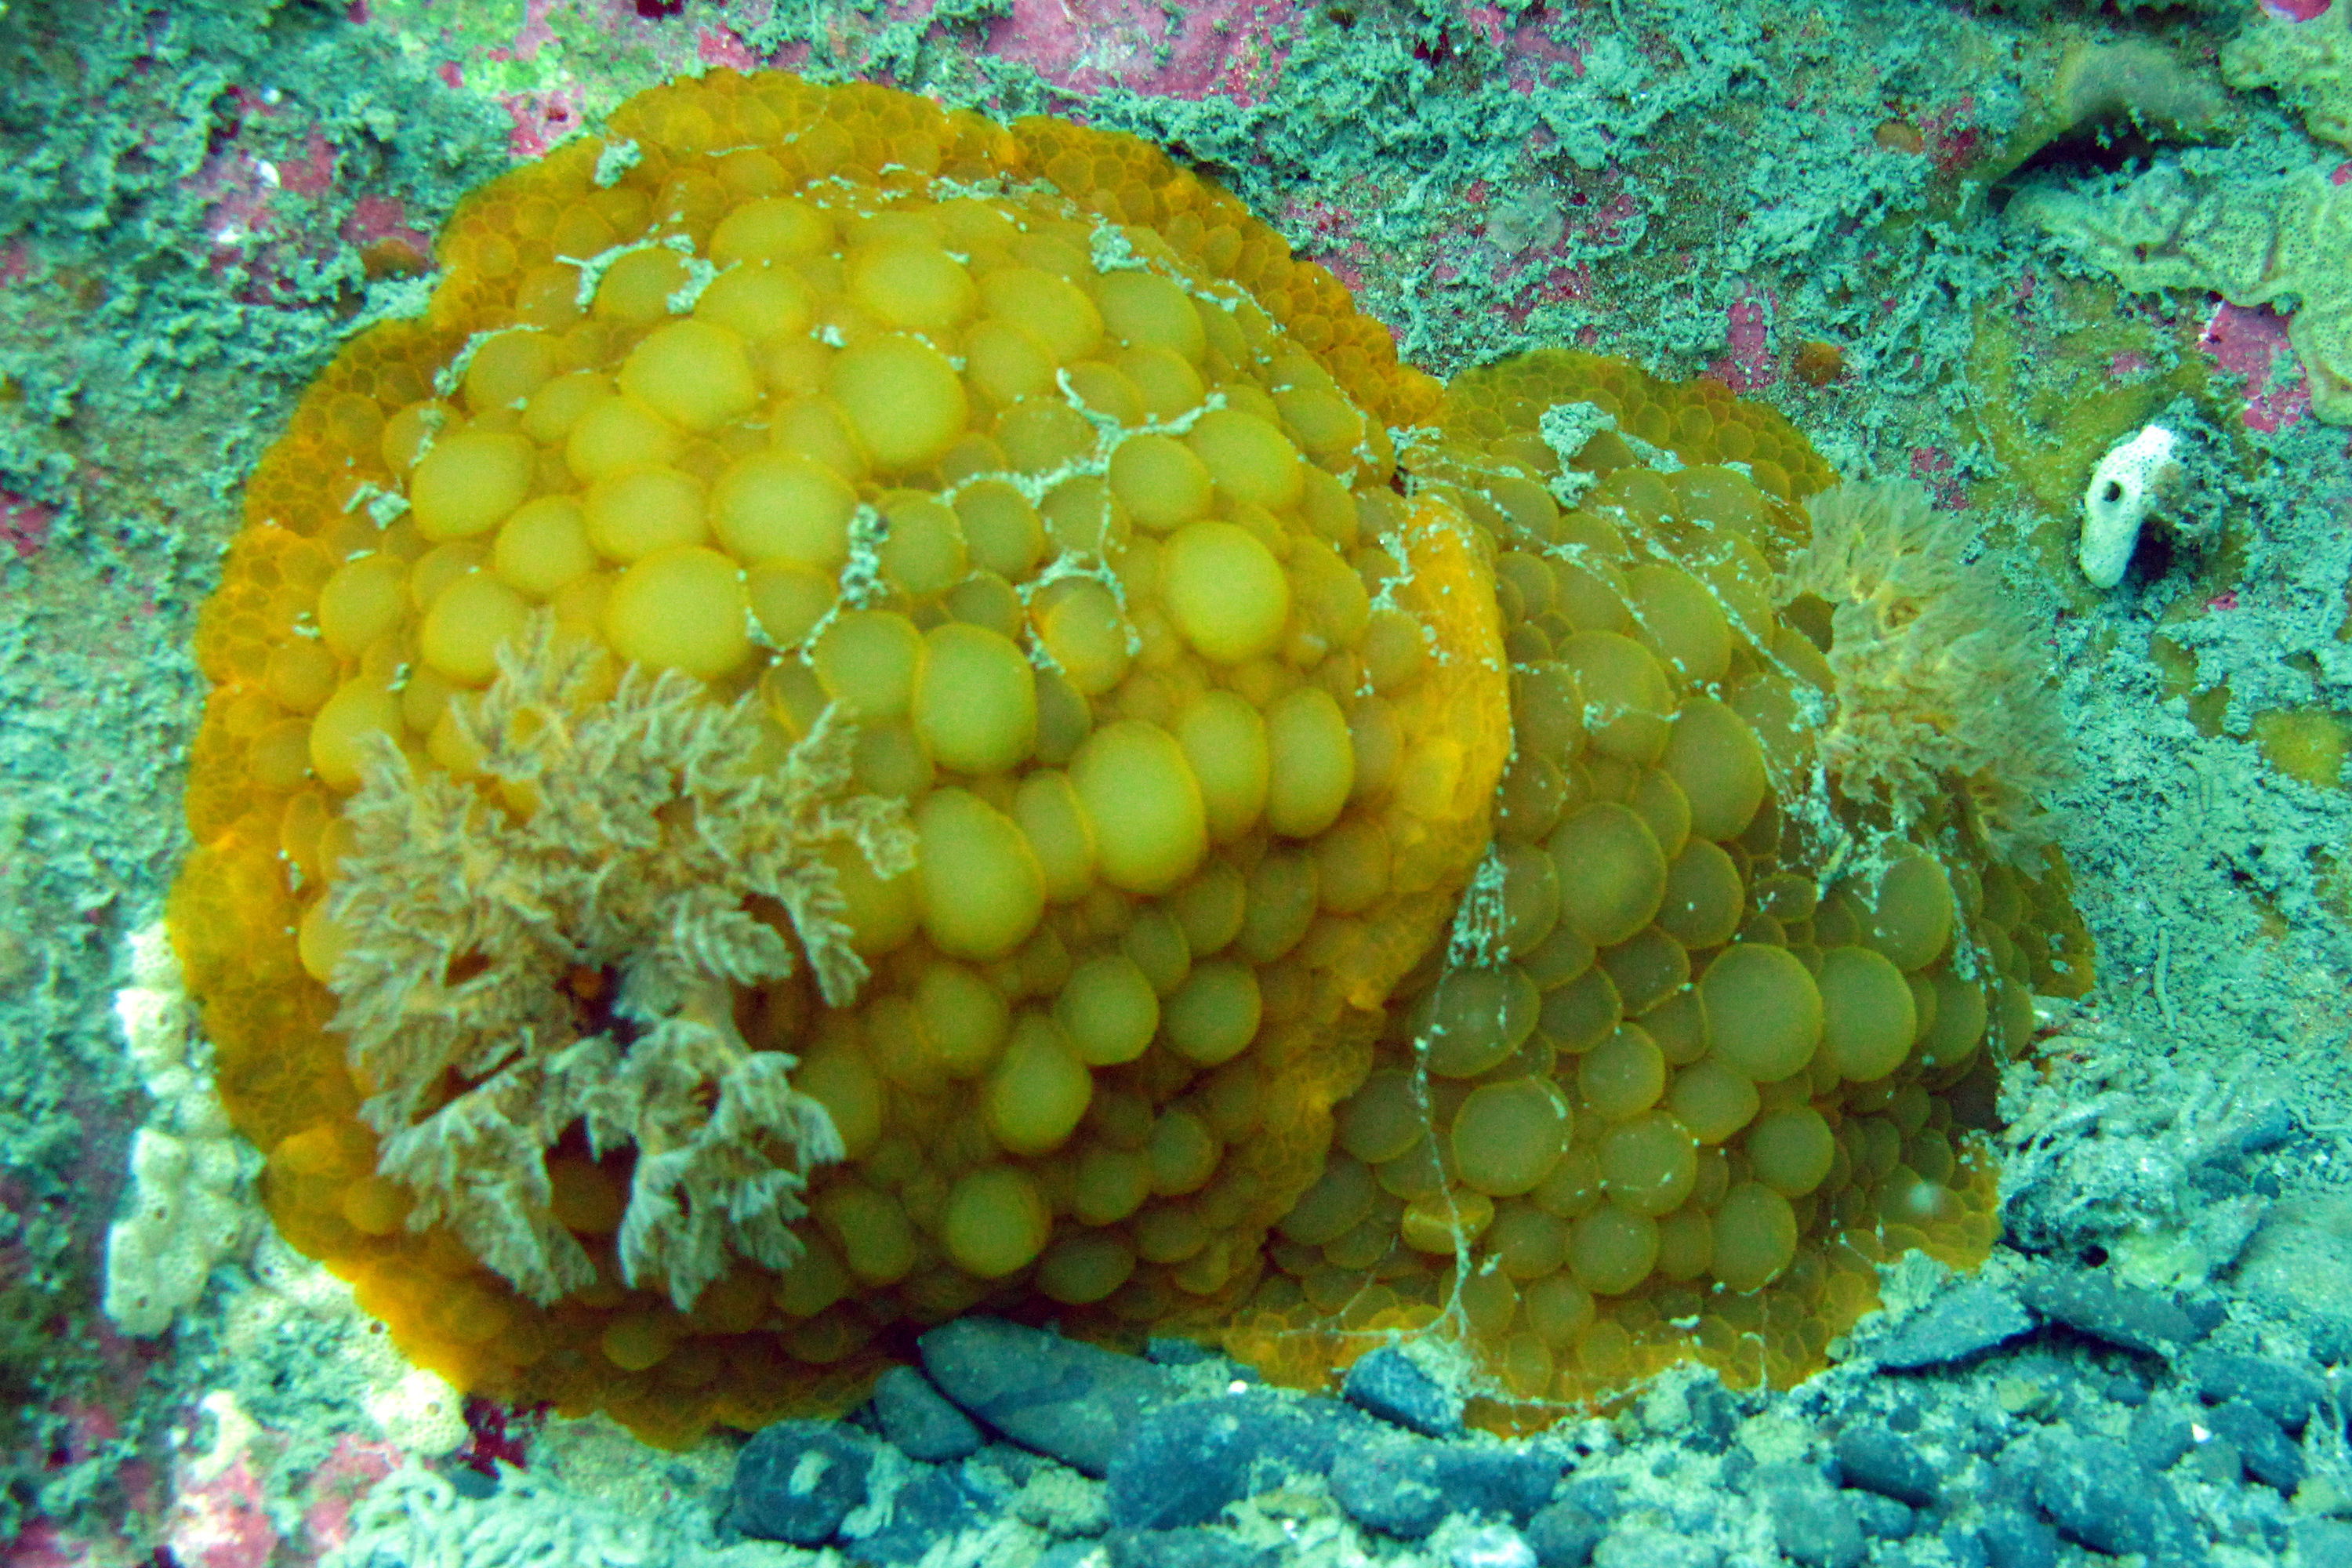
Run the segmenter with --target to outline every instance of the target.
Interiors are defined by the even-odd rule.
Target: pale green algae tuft
[[[2252,22],[2222,49],[2220,60],[2224,79],[2238,89],[2266,87],[2277,89],[2283,101],[2301,110],[2312,136],[2352,148],[2352,5],[2339,0],[2320,16],[2297,23],[2257,7]]]

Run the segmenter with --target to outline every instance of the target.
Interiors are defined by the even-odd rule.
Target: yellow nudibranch
[[[266,1203],[285,1237],[347,1279],[412,1359],[486,1396],[604,1410],[659,1443],[848,1403],[919,1327],[984,1308],[1108,1341],[1186,1332],[1310,1386],[1388,1335],[1442,1331],[1473,1351],[1490,1426],[1538,1424],[1687,1356],[1744,1381],[1798,1379],[1874,1300],[1873,1263],[1913,1247],[1969,1264],[1993,1238],[1994,1174],[1976,1127],[1993,1064],[2028,1041],[2031,992],[2083,989],[2089,946],[2037,801],[2059,752],[2026,647],[1912,490],[1843,485],[1783,419],[1707,382],[1669,386],[1621,362],[1547,351],[1440,384],[1397,363],[1389,334],[1224,192],[1134,139],[1036,118],[1007,127],[893,90],[719,72],[631,99],[608,130],[486,185],[450,221],[428,311],[360,335],[320,377],[260,467],[196,652],[213,688],[187,787],[194,849],[169,910],[235,1124],[267,1154]]]

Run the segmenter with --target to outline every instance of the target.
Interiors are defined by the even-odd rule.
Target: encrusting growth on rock
[[[2126,183],[2111,182],[2081,189],[2033,188],[2021,193],[2003,213],[2006,224],[2038,227],[2073,253],[2107,270],[2128,290],[2210,289],[2235,305],[2250,308],[2296,300],[2288,322],[2288,340],[2309,379],[2312,413],[2322,421],[2352,425],[2352,270],[2342,264],[2352,245],[2352,185],[2340,184],[2325,163],[2309,165],[2272,179],[2250,180],[2190,165],[2164,161]]]
[[[414,1226],[446,1221],[488,1267],[541,1303],[594,1283],[595,1265],[562,1218],[546,1157],[576,1118],[593,1158],[633,1150],[636,1158],[616,1241],[622,1276],[632,1285],[659,1281],[684,1310],[737,1254],[782,1268],[803,1251],[792,1224],[810,1167],[841,1158],[842,1142],[823,1105],[793,1087],[793,1055],[750,1049],[732,1017],[731,988],[782,981],[804,960],[827,1004],[846,1005],[867,972],[851,947],[830,846],[851,845],[879,878],[911,867],[914,841],[902,802],[851,794],[850,725],[825,722],[789,750],[760,725],[749,699],[717,706],[689,677],[630,668],[614,684],[608,657],[545,618],[500,656],[501,672],[464,729],[502,805],[472,783],[415,768],[380,736],[347,815],[355,838],[315,939],[336,943],[334,1024],[374,1092],[361,1111],[383,1140],[381,1172],[415,1194]]]
[[[2244,28],[2221,51],[2220,63],[2224,80],[2236,89],[2274,88],[2287,106],[2301,110],[2311,135],[2352,148],[2352,15],[2343,5],[2331,5],[2298,21],[2262,5],[2250,9]]]
[[[1885,805],[1899,830],[1915,826],[1957,785],[1973,805],[1988,844],[2011,864],[2026,865],[2054,835],[2043,801],[2064,778],[2065,738],[2023,617],[2002,597],[1993,576],[1964,563],[1962,527],[1931,510],[1927,494],[1915,482],[1847,482],[1811,500],[1811,542],[1792,556],[1780,577],[1778,599],[1826,654],[1830,710],[1817,735],[1820,764],[1848,795]]]

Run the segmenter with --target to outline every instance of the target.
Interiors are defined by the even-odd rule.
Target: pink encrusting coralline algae
[[[2201,332],[2198,343],[2219,369],[2242,379],[2242,423],[2251,429],[2269,433],[2293,426],[2309,412],[2309,381],[2300,367],[2293,365],[2287,334],[2287,318],[2267,307],[2241,307],[2220,300]]]
[[[30,560],[47,545],[57,513],[56,508],[0,489],[0,544],[14,550],[17,560]]]
[[[1287,36],[1298,8],[1267,0],[1209,0],[1179,12],[1150,0],[1013,0],[1010,14],[992,24],[987,39],[988,53],[1025,62],[1058,86],[1087,93],[1118,85],[1144,94],[1190,100],[1219,96],[1246,106],[1264,102],[1276,85],[1288,53]]]

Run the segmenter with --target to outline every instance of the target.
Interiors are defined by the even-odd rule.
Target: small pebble
[[[745,1535],[813,1548],[829,1542],[849,1512],[866,1501],[867,1478],[876,1456],[872,1441],[835,1422],[788,1419],[755,1433],[738,1456],[727,1520]]]
[[[1833,1449],[1847,1483],[1916,1507],[1929,1507],[1938,1500],[1939,1483],[1936,1470],[1913,1445],[1881,1426],[1855,1426],[1839,1434]]]
[[[2151,1290],[2123,1285],[2095,1272],[2050,1270],[2028,1281],[2021,1292],[2024,1301],[2036,1310],[2090,1337],[2128,1350],[2168,1357],[2175,1356],[2203,1334],[2197,1321],[2173,1299]]]
[[[2147,1385],[2135,1377],[2118,1373],[2106,1381],[2102,1391],[2110,1401],[2136,1409],[2146,1405],[2150,1394]]]
[[[1113,1525],[1129,1529],[1160,1530],[1214,1523],[1227,1504],[1282,1484],[1285,1476],[1325,1475],[1342,1447],[1358,1448],[1383,1430],[1333,1401],[1292,1399],[1255,1392],[1183,1401],[1158,1408],[1138,1421],[1108,1468],[1108,1503]]]
[[[1864,1490],[1853,1490],[1844,1494],[1865,1534],[1890,1541],[1907,1539],[1917,1528],[1917,1515],[1914,1509],[1892,1498]]]
[[[2145,1469],[2125,1447],[2105,1438],[2080,1438],[2042,1444],[2034,1478],[2034,1497],[2063,1534],[2083,1545],[2113,1554],[2135,1552],[2179,1563],[2203,1561],[2201,1543],[2168,1481]]]
[[[1332,1499],[1359,1524],[1402,1540],[1418,1540],[1429,1534],[1453,1510],[1433,1449],[1428,1444],[1395,1437],[1344,1447],[1335,1457],[1328,1474]]]
[[[445,1476],[452,1489],[458,1496],[475,1500],[485,1500],[495,1495],[499,1489],[498,1478],[461,1464],[445,1472]]]
[[[2204,1198],[2222,1202],[2243,1196],[2252,1190],[2252,1184],[2244,1173],[2228,1165],[2209,1163],[2192,1172],[2189,1178],[2193,1189]]]
[[[1809,1568],[1854,1568],[1863,1562],[1867,1550],[1858,1519],[1846,1498],[1822,1486],[1774,1488],[1760,1494],[1773,1522],[1775,1539],[1783,1555]]]
[[[1041,1455],[1009,1441],[992,1441],[981,1453],[972,1457],[963,1467],[965,1477],[992,1492],[1018,1489],[1053,1461]]]
[[[873,1397],[876,1415],[884,1436],[912,1458],[933,1463],[953,1462],[978,1451],[986,1441],[980,1428],[917,1369],[904,1365],[891,1368],[877,1381]]]
[[[2295,1132],[2296,1125],[2294,1116],[2284,1104],[2273,1100],[2239,1130],[2235,1142],[2240,1153],[2260,1152],[2282,1144]]]
[[[2058,1536],[2049,1524],[2021,1510],[2001,1507],[1988,1510],[1977,1529],[1977,1538],[1984,1548],[1987,1568],[2054,1568],[2058,1552]]]
[[[1624,1483],[1621,1478],[1612,1476],[1570,1479],[1559,1490],[1559,1500],[1571,1505],[1604,1523],[1616,1518],[1624,1507],[1621,1495]]]
[[[1343,1398],[1369,1414],[1429,1436],[1453,1436],[1462,1432],[1462,1399],[1441,1386],[1398,1347],[1385,1344],[1366,1354],[1349,1368],[1341,1389]]]
[[[1456,1512],[1507,1517],[1514,1524],[1522,1524],[1549,1501],[1561,1476],[1559,1459],[1541,1450],[1522,1446],[1476,1446],[1457,1443],[1439,1447],[1436,1462],[1439,1484]]]
[[[2219,1437],[2237,1445],[2245,1472],[2284,1495],[2292,1495],[2304,1480],[2307,1469],[2301,1449],[2269,1415],[2248,1401],[2238,1398],[2216,1406],[2204,1414],[2204,1425]]]
[[[1681,1438],[1687,1446],[1702,1453],[1720,1454],[1729,1446],[1742,1418],[1736,1401],[1718,1381],[1708,1380],[1688,1384],[1684,1396],[1688,1419]]]
[[[925,1369],[940,1392],[968,1413],[1012,1439],[1099,1479],[1145,1414],[1172,1398],[1177,1391],[1168,1373],[1141,1360],[993,1318],[967,1316],[929,1331],[918,1341]]]
[[[1972,1281],[1950,1289],[1893,1330],[1867,1345],[1866,1353],[1883,1366],[1902,1371],[1957,1362],[2031,1330],[2034,1325],[2031,1314],[2008,1292],[1980,1281]]]
[[[1603,1524],[1582,1508],[1568,1501],[1552,1503],[1529,1518],[1524,1535],[1541,1568],[1586,1568],[1603,1532]]]
[[[2299,1433],[2315,1407],[2326,1395],[2326,1385],[2310,1371],[2263,1357],[2201,1347],[2184,1358],[2182,1371],[2209,1401],[2244,1400],[2291,1433]]]
[[[2150,1472],[2162,1472],[2179,1462],[2195,1442],[2193,1425],[2188,1416],[2169,1403],[2151,1404],[2136,1412],[2127,1426],[2125,1442],[2135,1458]]]

